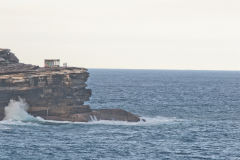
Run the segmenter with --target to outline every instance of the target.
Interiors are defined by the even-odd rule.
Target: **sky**
[[[73,66],[91,68],[109,68],[132,69],[163,69],[218,70],[240,70],[240,0],[0,0],[0,48],[10,48],[19,58],[21,62],[43,66],[44,59],[58,58],[61,59],[61,63],[67,62],[69,66]]]

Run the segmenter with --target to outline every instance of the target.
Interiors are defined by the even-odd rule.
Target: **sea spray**
[[[125,126],[155,126],[165,124],[170,124],[186,121],[183,119],[178,119],[174,117],[167,117],[157,116],[155,117],[143,117],[142,116],[141,121],[137,122],[117,121],[111,120],[97,120],[96,117],[91,117],[91,121],[87,122],[78,122],[62,121],[46,120],[42,120],[43,122],[50,123],[66,124],[70,124],[93,125],[108,125]],[[145,120],[142,120],[143,119]]]
[[[174,117],[166,117],[158,116],[156,117],[143,117],[142,116],[141,121],[137,122],[132,122],[120,121],[102,120],[97,120],[92,117],[90,122],[70,122],[68,123],[81,124],[91,124],[108,125],[112,125],[135,126],[152,126],[166,124],[178,122],[182,122],[184,120],[182,119],[178,119]]]
[[[27,111],[29,107],[25,100],[21,98],[20,97],[18,101],[14,100],[10,100],[9,104],[5,108],[5,115],[4,120],[23,121],[32,120],[36,119],[34,117],[27,113]]]

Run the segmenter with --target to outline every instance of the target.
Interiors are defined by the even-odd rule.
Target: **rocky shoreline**
[[[140,117],[129,112],[119,109],[91,109],[89,105],[84,105],[84,102],[89,101],[91,94],[91,89],[88,89],[86,83],[89,76],[88,70],[84,68],[68,67],[46,68],[42,68],[37,66],[20,63],[17,57],[8,49],[0,49],[0,120],[4,119],[4,109],[8,104],[11,99],[17,100],[19,96],[25,100],[29,106],[28,112],[32,115],[41,117],[47,120],[72,121],[75,122],[86,122],[94,120],[110,120],[134,122],[140,121]]]

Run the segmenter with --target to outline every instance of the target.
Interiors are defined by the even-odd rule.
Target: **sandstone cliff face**
[[[72,67],[68,68],[41,68],[37,66],[24,64],[20,63],[17,57],[7,49],[0,49],[0,120],[4,118],[4,107],[8,105],[10,99],[18,99],[18,97],[24,98],[30,107],[28,112],[35,116],[39,116],[45,119],[53,120],[76,121],[85,122],[93,120],[116,120],[136,122],[140,120],[139,117],[128,112],[119,109],[101,110],[93,110],[88,106],[84,105],[84,102],[89,100],[91,94],[91,90],[86,88],[87,86],[86,82],[89,76],[89,74],[85,68],[76,68]]]

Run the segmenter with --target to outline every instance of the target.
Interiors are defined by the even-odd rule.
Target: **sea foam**
[[[125,126],[153,126],[157,125],[166,124],[183,121],[183,120],[175,118],[176,117],[167,117],[157,116],[155,117],[143,117],[142,116],[141,121],[137,122],[130,122],[122,121],[104,120],[96,120],[96,118],[92,117],[92,120],[89,122],[76,122],[62,121],[44,120],[46,122],[50,123],[67,124],[75,124],[92,125],[108,125]]]
[[[20,97],[18,101],[14,100],[10,100],[9,104],[5,108],[5,115],[4,120],[11,121],[26,121],[33,120],[36,118],[31,115],[27,113],[29,107],[25,100],[21,98]]]
[[[179,121],[183,121],[174,117],[167,117],[157,116],[155,117],[142,117],[140,121],[138,122],[134,122],[118,121],[102,120],[98,121],[93,119],[92,121],[88,122],[88,124],[94,124],[111,125],[130,125],[143,126],[147,126],[158,125],[166,123],[170,123]],[[79,123],[77,122],[76,122],[74,123]]]

